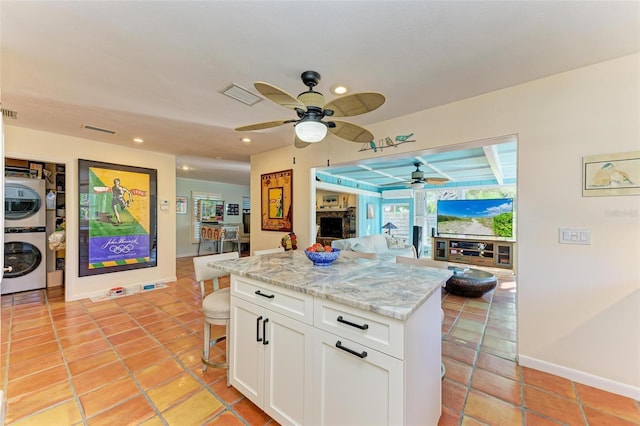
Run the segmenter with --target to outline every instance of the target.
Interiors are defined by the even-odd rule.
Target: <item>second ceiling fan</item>
[[[313,143],[322,141],[329,131],[336,136],[351,142],[366,143],[374,139],[373,134],[363,127],[345,121],[337,120],[322,121],[327,117],[350,117],[373,111],[378,108],[385,102],[385,98],[382,94],[374,92],[356,93],[339,97],[325,104],[325,99],[322,93],[313,90],[320,80],[320,74],[314,71],[306,71],[301,74],[302,81],[309,89],[299,94],[297,98],[271,84],[260,82],[254,83],[254,87],[266,98],[280,105],[295,111],[299,118],[270,121],[239,127],[235,131],[251,131],[271,128],[290,123],[294,123],[295,133],[294,143],[296,147],[303,148]]]

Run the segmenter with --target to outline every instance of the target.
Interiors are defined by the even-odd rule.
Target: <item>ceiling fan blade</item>
[[[294,139],[294,146],[297,148],[304,148],[312,144],[301,140],[296,136]]]
[[[425,178],[424,180],[426,183],[434,185],[443,184],[449,181],[449,179],[445,178]]]
[[[258,92],[259,92],[268,99],[284,107],[291,109],[295,109],[297,108],[306,111],[306,105],[288,93],[270,84],[263,82],[255,82],[254,86]]]
[[[333,120],[332,122],[335,123],[335,127],[329,127],[329,131],[335,135],[343,139],[353,142],[360,143],[364,143],[372,141],[374,139],[374,135],[366,129],[357,125],[348,122],[338,121]]]
[[[296,121],[294,120],[277,120],[275,121],[263,122],[235,128],[236,131],[249,131],[258,130],[276,127],[282,125]]]
[[[324,106],[324,109],[333,110],[333,117],[347,117],[354,116],[373,111],[381,106],[385,102],[385,98],[383,94],[372,92],[366,92],[347,95],[335,99]]]

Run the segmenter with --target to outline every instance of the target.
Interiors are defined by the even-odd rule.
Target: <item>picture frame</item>
[[[153,267],[157,267],[157,170],[133,166],[78,159],[79,229],[79,277]]]
[[[323,196],[323,205],[326,206],[334,206],[332,207],[338,206],[338,196],[335,194],[331,195],[327,195]]]
[[[202,199],[204,200],[199,200],[200,205],[199,208],[200,218],[200,222],[218,222],[223,221],[224,217],[224,200]]]
[[[231,203],[230,202],[227,206],[227,215],[232,215],[236,216],[239,215],[239,204]]]
[[[607,196],[640,195],[640,151],[632,151],[630,152],[609,154],[588,156],[583,156],[583,178],[582,193],[583,197],[596,196]]]
[[[188,197],[184,196],[176,196],[176,214],[185,215],[187,214],[188,210]]]
[[[261,175],[261,229],[266,231],[293,232],[293,170],[290,169]]]
[[[372,203],[368,203],[367,206],[367,219],[374,219],[375,217],[374,204]]]

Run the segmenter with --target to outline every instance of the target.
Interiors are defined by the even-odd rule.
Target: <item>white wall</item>
[[[193,212],[193,200],[190,195],[192,191],[204,192],[220,194],[225,202],[225,214],[223,222],[228,224],[237,223],[242,224],[242,207],[243,197],[249,197],[250,193],[249,186],[228,184],[208,181],[180,178],[176,178],[176,194],[179,196],[184,196],[188,197],[188,210],[187,215],[176,215],[176,257],[196,256],[198,245],[191,242],[191,223]],[[226,214],[226,206],[230,203],[234,203],[239,205],[239,215],[235,216]]]
[[[518,350],[520,363],[640,400],[640,196],[581,197],[581,156],[640,150],[640,54],[635,54],[369,126],[376,137],[414,132],[417,143],[400,145],[392,154],[458,144],[505,135],[518,135],[518,231],[517,235],[518,299]],[[359,152],[360,146],[330,138],[321,143],[297,150],[291,146],[252,156],[252,211],[259,211],[259,174],[294,167],[294,228],[303,247],[309,240],[312,183],[308,169],[325,165],[328,157],[335,163],[384,156],[370,151]],[[558,227],[586,227],[592,231],[592,245],[558,245]],[[253,215],[252,223],[252,244],[256,249],[276,245],[280,237],[260,230],[259,215]],[[296,166],[290,161],[295,154]]]
[[[157,169],[157,190],[158,200],[170,200],[170,205],[175,206],[176,187],[175,164],[175,156],[125,147],[114,148],[113,144],[108,144],[51,133],[11,126],[5,126],[5,156],[15,158],[26,159],[66,164],[66,235],[65,298],[69,301],[103,294],[111,288],[117,286],[124,287],[156,282],[174,281],[176,277],[175,252],[176,240],[175,224],[176,222],[175,207],[165,211],[158,209],[158,219],[157,223],[158,241],[157,267],[82,277],[78,277],[78,159],[92,160]]]

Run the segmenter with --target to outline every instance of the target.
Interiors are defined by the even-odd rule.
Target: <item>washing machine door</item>
[[[13,242],[5,242],[4,247],[4,264],[5,268],[11,267],[10,271],[4,271],[4,278],[16,278],[24,276],[36,270],[43,260],[43,253],[34,245],[28,242],[22,241],[17,241]]]
[[[39,216],[43,216],[44,207],[42,198],[37,189],[18,183],[6,182],[5,187],[5,227],[26,226],[44,226]]]

